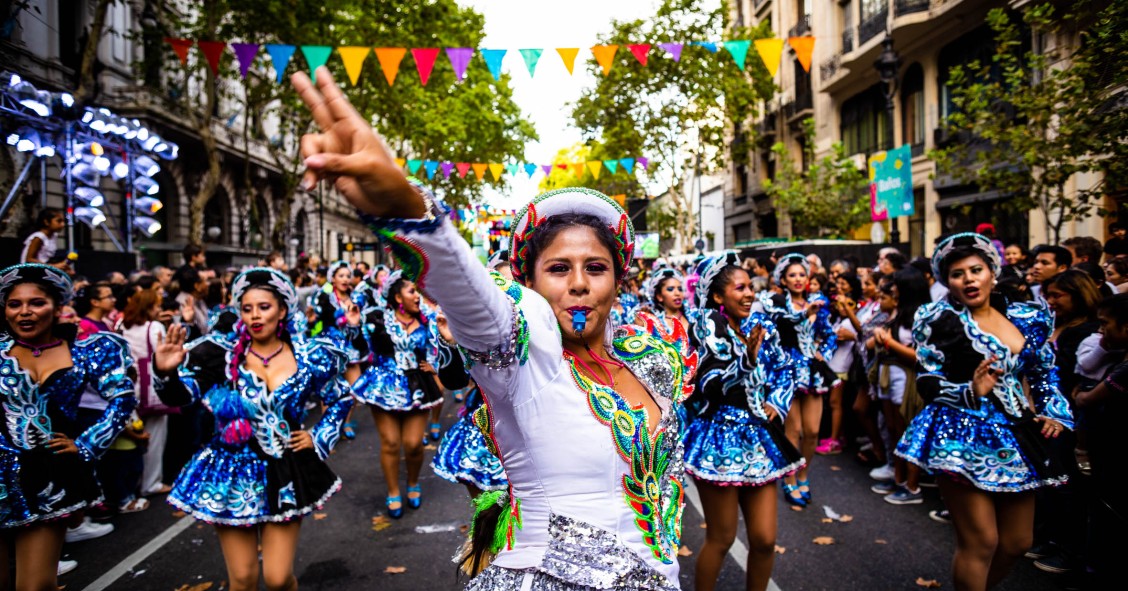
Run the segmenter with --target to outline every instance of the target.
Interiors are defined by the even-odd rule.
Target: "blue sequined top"
[[[788,358],[779,343],[779,335],[774,324],[763,313],[754,313],[742,322],[741,329],[746,338],[756,326],[763,327],[765,333],[755,358],[751,359],[745,342],[737,336],[726,318],[714,310],[706,310],[694,320],[693,333],[701,360],[697,375],[697,394],[693,400],[698,414],[708,414],[717,410],[722,406],[730,406],[747,411],[767,421],[764,405],[771,405],[781,417],[786,417],[794,391],[793,381],[787,367]]]

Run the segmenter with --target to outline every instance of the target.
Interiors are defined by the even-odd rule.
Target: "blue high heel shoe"
[[[387,513],[390,518],[397,519],[401,518],[404,513],[403,505],[401,496],[397,495],[398,496],[388,496],[386,499],[386,503]],[[394,503],[400,503],[400,507],[394,509],[390,506]]]
[[[803,500],[810,504],[811,500],[811,496],[810,489],[809,480],[797,480],[796,486],[799,490],[800,495],[802,496]],[[807,490],[805,492],[801,489],[806,486]]]
[[[430,423],[429,427],[430,431],[429,435],[431,440],[437,442],[441,438],[442,432],[442,423]]]
[[[784,482],[781,485],[782,489],[785,493],[784,498],[790,505],[801,508],[805,508],[808,504],[806,500],[801,495],[797,498],[791,494],[798,491],[798,485],[791,485]]]
[[[407,491],[409,495],[407,500],[407,504],[411,509],[416,510],[420,508],[422,504],[422,490],[421,485],[417,485],[413,486],[408,486]],[[419,493],[419,496],[412,498],[410,495],[412,493]]]
[[[356,438],[356,434],[355,429],[357,425],[356,422],[351,421],[345,423],[342,427],[342,435],[348,440],[353,440]]]

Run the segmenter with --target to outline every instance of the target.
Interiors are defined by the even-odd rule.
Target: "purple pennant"
[[[639,156],[641,157],[637,157],[636,162],[638,166],[645,170],[648,165],[648,158]]]
[[[445,178],[449,178],[451,174],[454,167],[454,163],[447,161],[441,162],[441,167],[442,173]]]
[[[473,48],[462,47],[456,48],[452,47],[445,50],[458,80],[462,81],[470,61],[474,52]]]
[[[553,166],[552,164],[548,164],[544,165],[539,166],[543,172],[544,172],[545,176],[549,176],[551,174]]]
[[[232,43],[231,46],[236,56],[239,63],[239,67],[242,78],[246,78],[247,73],[260,48],[259,44],[247,43]]]
[[[661,43],[658,47],[670,53],[675,62],[679,62],[683,47],[683,44],[679,43]]]

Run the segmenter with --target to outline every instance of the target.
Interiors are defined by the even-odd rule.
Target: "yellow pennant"
[[[397,165],[400,169],[404,167],[406,163],[406,159],[402,158],[396,158],[395,161]]]
[[[782,39],[759,39],[754,42],[757,50],[771,76],[774,77],[778,71],[784,43]]]
[[[586,163],[594,179],[598,180],[602,167],[602,161],[590,161]]]
[[[345,69],[351,84],[355,86],[358,80],[365,60],[368,54],[372,51],[369,47],[350,46],[338,47],[338,51],[344,64]]]
[[[578,54],[579,48],[557,48],[556,50],[562,59],[570,75],[573,74],[574,63]]]
[[[499,181],[504,170],[504,165],[500,163],[489,163],[488,167],[495,180],[495,181]]]

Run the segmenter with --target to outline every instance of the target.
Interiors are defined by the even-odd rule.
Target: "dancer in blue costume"
[[[700,314],[694,323],[694,336],[702,355],[694,400],[697,416],[687,430],[685,455],[686,471],[694,477],[702,502],[707,527],[705,544],[698,557],[694,588],[708,591],[715,587],[724,558],[736,537],[737,513],[743,512],[749,546],[746,589],[765,590],[771,575],[777,529],[777,494],[772,483],[802,466],[803,458],[786,437],[782,426],[793,396],[792,378],[786,364],[789,360],[779,344],[779,336],[772,322],[761,313],[751,313],[754,297],[750,278],[733,251],[704,260],[698,267],[697,297]]]
[[[773,273],[773,279],[783,290],[782,295],[766,291],[760,294],[759,303],[765,313],[773,322],[779,332],[781,345],[787,355],[796,394],[785,422],[785,430],[791,443],[801,451],[806,463],[796,474],[787,476],[783,484],[786,494],[785,499],[794,506],[805,507],[811,500],[808,472],[817,444],[823,405],[822,397],[839,380],[827,363],[837,346],[837,338],[831,325],[825,297],[808,295],[810,269],[806,259],[802,254],[792,253],[781,257]]]
[[[102,332],[76,342],[76,325],[59,324],[59,316],[74,294],[68,276],[53,266],[23,263],[0,271],[0,302],[4,307],[4,318],[0,325],[0,404],[4,417],[0,424],[0,588],[35,589],[56,589],[57,568],[68,521],[81,521],[81,510],[102,500],[102,494],[94,473],[94,463],[123,429],[136,402],[127,372],[132,364],[128,344],[118,335]],[[88,387],[108,402],[103,414],[93,425],[83,429],[77,421],[79,399]],[[14,582],[8,559],[11,552],[16,558]]]
[[[308,339],[304,336],[301,308],[295,287],[285,275],[270,268],[254,268],[241,273],[233,282],[232,295],[241,316],[233,334],[211,334],[186,345],[184,328],[175,325],[154,352],[154,365],[159,377],[158,394],[167,405],[186,405],[201,399],[216,417],[216,436],[186,464],[167,499],[173,506],[216,528],[228,570],[230,590],[258,589],[260,544],[263,580],[268,589],[291,589],[297,587],[292,568],[302,518],[321,506],[340,488],[341,482],[324,462],[339,438],[341,424],[352,405],[348,384],[342,379],[347,357],[339,342],[330,342],[327,337]],[[310,430],[303,427],[307,402],[318,399],[325,404],[324,414]],[[359,327],[360,315],[355,310],[346,317],[346,324]]]
[[[403,457],[407,472],[407,505],[416,510],[422,505],[422,490],[418,481],[424,458],[423,447],[429,410],[443,402],[442,388],[438,380],[440,372],[452,371],[455,376],[462,374],[462,383],[451,382],[448,387],[461,387],[466,380],[460,359],[447,343],[453,341],[442,316],[422,307],[422,299],[413,282],[403,277],[402,271],[397,270],[386,279],[382,297],[387,304],[381,309],[369,308],[363,327],[370,354],[370,362],[352,388],[356,398],[370,408],[381,440],[380,459],[388,489],[386,503],[389,516],[396,518],[403,516],[403,500],[399,485],[400,462]]]
[[[979,234],[957,234],[941,242],[932,258],[933,275],[951,291],[946,299],[919,308],[913,326],[914,345],[917,350],[917,387],[927,405],[912,421],[895,449],[897,455],[934,473],[955,525],[957,547],[953,564],[953,580],[957,589],[987,589],[1001,581],[1013,564],[1030,547],[1033,538],[1034,488],[1062,484],[1067,480],[1065,464],[1049,452],[1046,439],[1059,436],[1074,425],[1068,403],[1059,390],[1052,343],[1053,317],[1043,301],[1006,303],[1000,295],[991,293],[1001,266],[998,254],[991,242]],[[1024,381],[1029,387],[1029,399],[1024,389]]]
[[[329,290],[314,292],[310,304],[316,319],[311,330],[312,336],[319,336],[323,334],[336,341],[342,342],[349,361],[344,375],[349,384],[354,383],[362,373],[361,363],[364,356],[354,343],[359,342],[357,332],[348,325],[347,316],[358,309],[362,314],[369,307],[372,300],[368,291],[355,289],[352,284],[353,273],[346,261],[337,261],[330,264],[327,274]],[[349,441],[355,438],[356,423],[351,421],[351,410],[342,427],[342,433]]]

